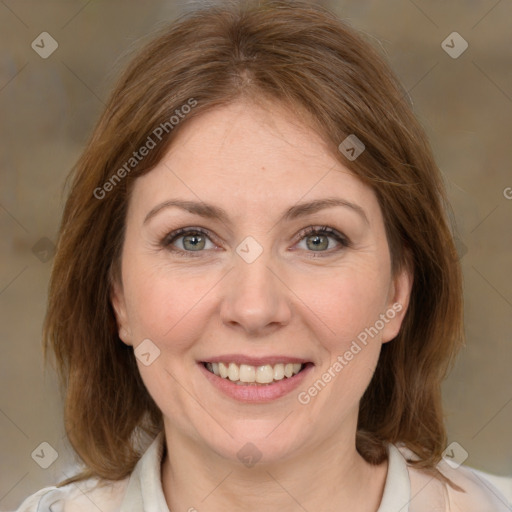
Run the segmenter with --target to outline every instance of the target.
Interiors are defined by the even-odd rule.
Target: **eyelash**
[[[182,236],[192,234],[199,234],[204,235],[209,238],[212,242],[210,233],[202,228],[189,227],[178,229],[166,235],[161,241],[159,246],[175,253],[180,256],[189,257],[197,257],[201,254],[194,254],[194,252],[200,253],[205,251],[187,251],[174,247],[172,243]],[[326,234],[335,239],[344,249],[352,246],[350,240],[344,235],[333,229],[328,226],[311,226],[300,231],[297,236],[297,243],[307,236],[315,234],[320,235]],[[328,256],[338,251],[336,249],[325,251],[306,251],[311,252],[316,259],[317,255],[324,255]]]

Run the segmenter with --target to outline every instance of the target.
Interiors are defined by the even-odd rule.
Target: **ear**
[[[118,328],[119,338],[128,345],[132,345],[131,334],[131,330],[129,326],[128,318],[124,294],[121,282],[120,284],[116,278],[112,282],[110,292],[110,298],[114,311]]]
[[[411,266],[406,264],[397,274],[393,279],[389,293],[387,307],[383,319],[385,323],[381,340],[384,343],[392,340],[398,335],[409,304],[412,287],[414,278]]]

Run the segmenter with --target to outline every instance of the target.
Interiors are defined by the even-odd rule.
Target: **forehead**
[[[222,168],[235,173],[237,169],[244,170],[243,177],[253,173],[258,174],[267,169],[275,171],[278,178],[280,167],[284,173],[294,168],[298,171],[305,166],[324,165],[329,162],[332,166],[336,161],[328,154],[326,145],[316,133],[306,126],[286,107],[278,103],[267,103],[258,104],[245,100],[239,101],[213,109],[186,123],[167,154],[167,158],[177,164],[182,158],[193,159],[204,166],[218,171]]]
[[[329,152],[325,142],[310,128],[305,125],[287,108],[279,104],[258,105],[248,101],[240,101],[222,107],[218,107],[186,121],[166,154],[153,170],[136,180],[132,198],[136,205],[148,205],[178,197],[222,205],[227,209],[246,210],[253,208],[260,210],[263,206],[267,211],[275,205],[291,205],[297,202],[335,196],[363,203],[367,210],[378,208],[374,192]]]

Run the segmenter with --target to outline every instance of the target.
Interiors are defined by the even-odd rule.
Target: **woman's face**
[[[240,102],[210,111],[186,123],[167,154],[153,170],[135,181],[126,219],[126,234],[122,254],[122,283],[114,286],[112,297],[122,340],[136,349],[138,367],[146,387],[163,414],[167,434],[184,437],[206,452],[233,460],[259,459],[269,462],[354,440],[359,402],[374,373],[382,343],[393,339],[397,334],[408,303],[411,281],[405,272],[393,278],[383,219],[375,194],[328,153],[322,141],[278,104],[266,110],[249,103]],[[213,374],[224,370],[220,362],[227,365],[228,378]]]

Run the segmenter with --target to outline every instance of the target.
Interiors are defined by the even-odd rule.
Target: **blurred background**
[[[63,182],[79,155],[100,114],[117,73],[126,62],[128,53],[148,38],[152,32],[200,2],[91,0],[42,1],[0,0],[0,143],[0,341],[0,510],[14,510],[29,494],[69,476],[76,461],[64,434],[61,401],[53,368],[43,371],[41,332],[54,247],[63,203]],[[385,54],[410,95],[415,111],[430,138],[439,165],[443,172],[453,209],[459,253],[464,273],[467,345],[443,388],[449,441],[464,464],[495,475],[512,477],[512,266],[512,31],[512,2],[500,0],[387,0],[321,1],[358,30],[362,30]]]

